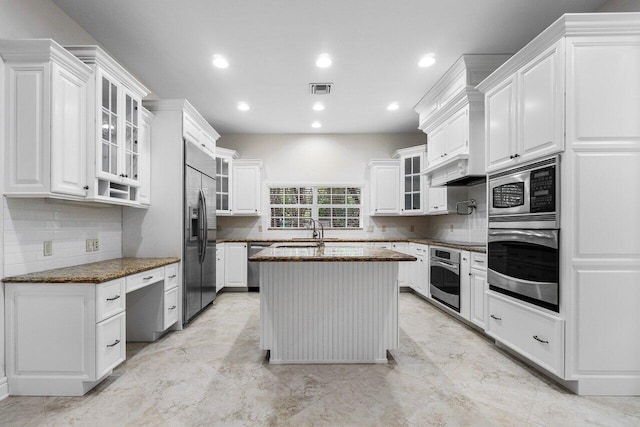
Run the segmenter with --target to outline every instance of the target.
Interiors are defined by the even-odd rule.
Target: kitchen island
[[[365,245],[337,246],[301,243],[297,244],[276,244],[250,257],[249,262],[262,262],[260,273],[260,321],[261,325],[260,338],[261,349],[268,350],[270,363],[279,364],[292,363],[386,363],[387,351],[398,347],[398,262],[415,261],[416,257],[389,250]]]

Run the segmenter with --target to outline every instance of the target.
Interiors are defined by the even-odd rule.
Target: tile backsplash
[[[482,244],[486,244],[487,240],[487,207],[486,184],[482,184],[468,187],[467,199],[475,199],[477,204],[477,208],[473,210],[472,215],[461,215],[453,214],[430,217],[428,235],[433,238],[449,241],[462,241]]]
[[[122,257],[122,207],[94,207],[47,199],[26,199],[4,198],[4,276],[10,276]],[[86,252],[86,239],[99,239],[99,251]],[[52,241],[52,256],[44,256],[43,246],[45,241]]]

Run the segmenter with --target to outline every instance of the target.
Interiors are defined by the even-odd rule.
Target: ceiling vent
[[[310,83],[309,86],[310,90],[310,94],[317,95],[326,95],[330,94],[332,86],[332,83]]]

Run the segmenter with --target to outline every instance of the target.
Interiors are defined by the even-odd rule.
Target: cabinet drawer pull
[[[82,188],[85,190],[89,190],[89,186],[87,185],[86,185]]]
[[[172,275],[167,278],[171,279],[175,278],[178,276],[174,275]]]
[[[116,296],[110,298],[106,298],[107,301],[113,301],[118,299],[122,296],[118,295],[114,295]]]
[[[152,276],[144,277],[143,280],[149,280],[153,278],[153,274]]]
[[[121,342],[119,339],[116,339],[114,343],[112,344],[107,344],[106,347],[113,347],[117,345]]]
[[[172,306],[171,306],[167,309],[169,310],[173,310],[177,307],[174,305]]]
[[[496,316],[492,314],[491,316],[490,314],[490,317],[496,320],[500,321],[503,319],[501,318]]]
[[[544,340],[540,338],[536,335],[534,335],[533,338],[539,342],[546,344],[549,344],[549,341]]]

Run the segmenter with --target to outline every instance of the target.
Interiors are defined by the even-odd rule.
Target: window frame
[[[304,230],[309,227],[302,221],[308,217],[321,222],[325,229],[336,230],[364,230],[364,185],[360,183],[326,183],[301,184],[279,183],[268,183],[267,187],[268,213],[267,225],[269,230]],[[291,226],[274,226],[274,219],[284,222],[288,219],[293,220]],[[287,196],[298,197],[296,203],[283,203]],[[349,195],[359,198],[359,203],[347,203]],[[286,209],[298,209],[297,215],[287,215]],[[358,216],[349,216],[349,209],[358,209]],[[311,203],[300,203],[302,197],[311,197]],[[329,215],[319,216],[322,209],[329,209]],[[273,203],[273,196],[282,198],[282,203]],[[334,209],[339,213],[344,208],[344,215],[334,216]],[[282,209],[281,215],[273,215],[275,209]],[[344,226],[333,226],[342,220],[344,218]],[[329,203],[318,203],[322,199],[329,199]],[[323,193],[320,189],[330,189],[329,194]],[[344,203],[334,203],[334,199],[339,202],[343,196]],[[348,226],[356,220],[357,218],[357,226]],[[283,189],[278,193],[274,193],[274,189]],[[306,209],[305,214],[300,213],[300,209]],[[292,189],[298,190],[297,194],[293,191],[285,192]],[[312,191],[300,192],[301,189]],[[333,190],[344,190],[342,194],[338,191]]]

